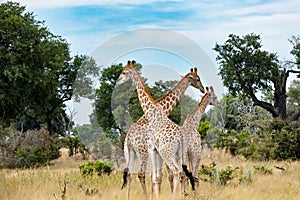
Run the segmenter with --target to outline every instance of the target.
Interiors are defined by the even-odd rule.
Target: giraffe
[[[148,146],[148,152],[150,156],[151,160],[151,179],[153,186],[155,186],[154,190],[158,196],[161,182],[161,175],[160,170],[162,165],[162,161],[166,161],[165,162],[174,177],[173,182],[173,194],[175,194],[180,178],[180,176],[184,176],[182,169],[182,139],[179,125],[178,125],[171,121],[165,113],[162,106],[155,101],[151,96],[147,90],[143,81],[140,75],[137,71],[133,66],[131,62],[129,61],[117,81],[116,85],[119,85],[127,81],[131,80],[135,83],[140,103],[150,127],[147,131],[151,139],[150,138],[147,144]],[[176,157],[179,159],[177,163]]]
[[[147,193],[145,181],[145,176],[146,168],[148,157],[148,148],[149,148],[147,144],[150,138],[146,133],[149,125],[147,120],[144,114],[136,123],[132,124],[125,138],[124,145],[124,151],[127,167],[124,171],[127,174],[124,174],[124,183],[122,189],[128,181],[128,198],[130,194],[131,175],[133,164],[134,158],[134,154],[136,154],[139,160],[139,169],[138,176],[142,186],[145,195]],[[201,82],[200,78],[197,73],[197,68],[193,69],[187,74],[177,83],[175,87],[170,90],[166,95],[155,101],[163,107],[164,112],[168,115],[178,102],[184,93],[188,86],[192,85],[194,87],[198,89],[202,92],[204,92],[204,88]],[[117,85],[120,83],[118,78]]]
[[[194,190],[199,187],[199,182],[198,175],[199,165],[201,157],[201,139],[200,135],[198,131],[200,121],[203,114],[207,106],[211,105],[220,107],[221,105],[217,99],[217,97],[214,92],[213,87],[207,88],[206,87],[206,92],[197,106],[192,112],[188,114],[181,128],[183,139],[183,168],[186,169],[189,162],[191,167],[191,173],[192,177],[188,177],[194,179],[193,180],[195,187],[192,183],[192,189]],[[189,176],[186,171],[185,171],[187,176]]]
[[[134,154],[136,154],[138,158],[139,162],[139,169],[138,176],[143,189],[144,194],[147,194],[145,179],[145,175],[148,157],[148,151],[147,142],[150,138],[147,135],[147,131],[149,124],[144,114],[136,123],[132,124],[126,135],[124,143],[124,153],[127,165],[127,168],[124,170],[127,175],[124,175],[124,183],[122,188],[128,183],[128,197],[130,192],[131,174],[133,166],[134,158]],[[190,85],[198,89],[204,93],[204,88],[200,79],[197,73],[197,68],[194,68],[179,81],[174,88],[171,89],[167,94],[160,98],[155,101],[162,106],[166,114],[166,115],[170,115],[169,114],[181,98],[185,91]],[[172,176],[169,177],[172,179]],[[169,181],[172,182],[172,180]]]

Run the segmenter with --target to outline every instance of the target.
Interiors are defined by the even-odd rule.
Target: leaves
[[[214,50],[218,52],[217,60],[220,64],[220,74],[224,82],[224,85],[229,88],[229,92],[234,95],[238,94],[247,95],[251,92],[252,93],[256,93],[257,91],[262,89],[271,90],[271,86],[270,83],[275,82],[278,78],[279,73],[279,69],[278,62],[276,54],[271,53],[261,50],[261,46],[262,47],[259,35],[251,34],[242,37],[232,34],[230,34],[228,39],[224,45],[215,44]]]
[[[64,102],[71,100],[72,96],[78,101],[82,97],[93,98],[92,76],[98,76],[98,70],[93,59],[86,56],[76,56],[72,59],[69,52],[69,45],[66,40],[51,33],[42,21],[38,21],[34,19],[34,14],[26,12],[25,7],[17,3],[8,2],[0,4],[0,104],[1,124],[5,127],[15,121],[17,125],[24,122],[18,119],[32,118],[39,122],[35,124],[47,124],[48,128],[52,133],[57,130],[55,122],[57,116],[64,115]],[[30,127],[34,129],[39,127]]]

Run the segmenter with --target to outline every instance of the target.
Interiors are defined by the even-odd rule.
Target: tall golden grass
[[[17,200],[21,199],[26,200],[56,200],[67,199],[73,200],[92,199],[107,199],[111,200],[116,199],[126,199],[127,195],[127,189],[121,190],[122,180],[122,170],[117,170],[109,176],[105,175],[100,177],[94,176],[82,177],[79,170],[79,166],[87,161],[78,160],[64,156],[46,167],[35,169],[11,170],[4,169],[0,171],[0,200]],[[242,183],[236,180],[222,186],[214,183],[200,181],[200,188],[198,192],[198,196],[190,195],[187,199],[227,200],[254,199],[300,199],[300,162],[255,162],[247,161],[233,157],[224,151],[216,150],[206,153],[200,164],[206,165],[214,161],[219,169],[227,166],[236,167],[245,171],[249,169],[253,166],[265,166],[274,172],[268,175],[262,174],[254,174],[251,181]],[[132,199],[145,199],[142,193],[142,189],[139,182],[136,174],[133,175],[131,194]],[[166,172],[164,171],[161,199],[175,199],[171,194]],[[273,166],[281,166],[286,170],[278,170]],[[147,185],[149,189],[149,178],[147,175]],[[178,200],[183,198],[178,192]]]

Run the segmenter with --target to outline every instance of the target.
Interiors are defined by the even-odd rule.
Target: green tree
[[[94,111],[97,118],[99,125],[103,128],[104,132],[111,131],[111,129],[118,129],[118,127],[115,123],[113,114],[112,113],[111,104],[111,100],[117,78],[118,78],[123,68],[122,64],[117,64],[119,65],[113,65],[110,67],[103,70],[102,69],[100,81],[100,86],[96,91],[95,104]]]
[[[7,127],[13,122],[18,124],[22,132],[27,130],[23,128],[39,128],[40,124],[46,124],[51,134],[59,130],[57,117],[61,116],[65,116],[64,103],[72,98],[74,91],[74,83],[82,64],[87,57],[83,56],[79,56],[71,57],[69,51],[69,45],[66,40],[59,36],[52,34],[46,27],[43,22],[35,20],[33,13],[26,12],[25,8],[18,3],[8,2],[0,4],[0,102],[0,124],[2,128]],[[83,95],[84,92],[77,90],[76,94]],[[81,83],[88,82],[85,78]],[[90,91],[86,91],[86,94]]]
[[[288,113],[290,113],[291,114],[293,119],[295,119],[299,118],[300,112],[299,113],[300,107],[300,81],[298,80],[293,80],[290,86],[287,94],[288,96],[288,100],[287,107]]]
[[[273,117],[280,117],[283,119],[287,119],[286,108],[286,85],[287,79],[290,73],[300,73],[300,71],[292,70],[288,70],[280,66],[276,53],[270,53],[261,49],[262,45],[260,40],[260,36],[255,34],[250,34],[240,37],[231,33],[224,45],[216,44],[213,49],[218,52],[217,60],[220,64],[219,68],[221,77],[225,86],[229,88],[229,93],[235,96],[238,94],[249,98],[253,101],[255,106],[261,107],[271,113]],[[273,102],[271,103],[258,99],[257,93],[263,91],[272,92],[273,96]]]
[[[93,58],[85,55],[80,55],[82,56],[78,56],[78,59],[73,61],[79,62],[75,65],[80,67],[76,74],[76,79],[73,83],[73,97],[72,97],[76,102],[80,102],[80,98],[87,98],[91,100],[95,99],[95,90],[93,86],[94,81],[95,77],[98,77],[100,73],[100,69]]]

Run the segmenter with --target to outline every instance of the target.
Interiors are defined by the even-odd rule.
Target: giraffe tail
[[[193,191],[195,191],[195,181],[193,176],[191,172],[188,171],[187,166],[188,165],[182,165],[183,171],[184,171],[186,176],[189,178],[192,188]]]
[[[127,168],[125,168],[123,172],[123,184],[121,188],[122,190],[127,184],[127,177],[129,169]]]

